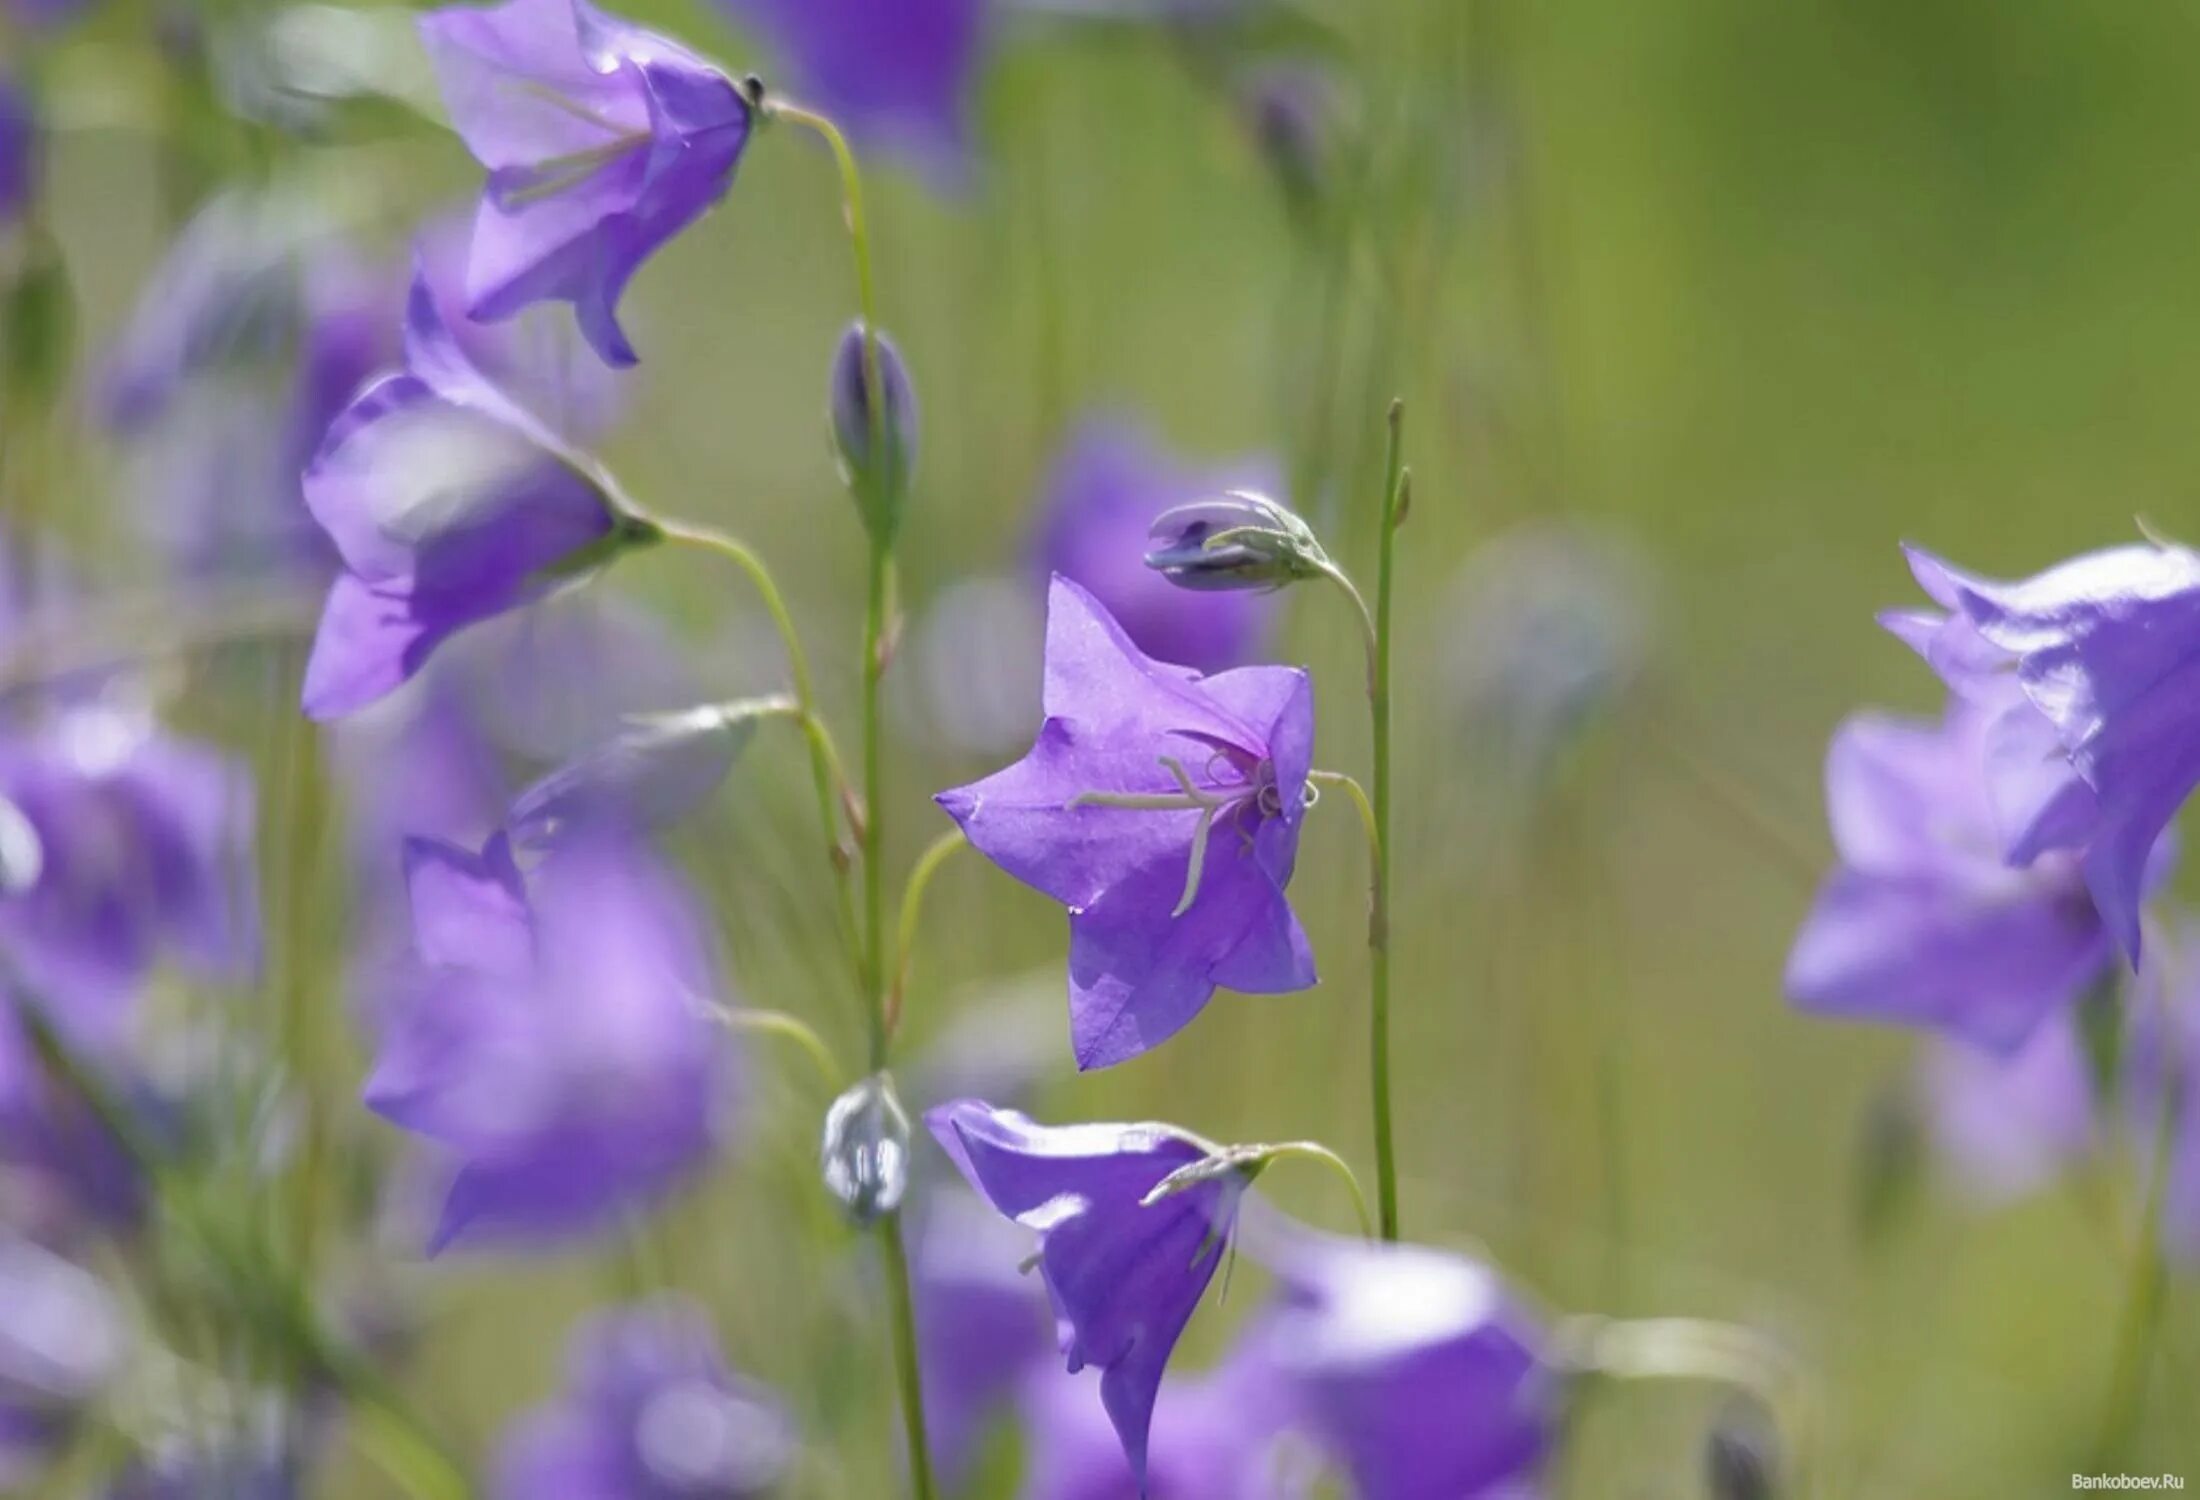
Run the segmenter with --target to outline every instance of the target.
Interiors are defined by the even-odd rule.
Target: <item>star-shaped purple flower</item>
[[[1039,1267],[1055,1311],[1061,1349],[1072,1375],[1090,1365],[1101,1370],[1101,1397],[1134,1473],[1144,1482],[1156,1397],[1171,1351],[1228,1251],[1245,1182],[1228,1171],[1156,1198],[1155,1191],[1170,1175],[1208,1159],[1211,1148],[1181,1132],[1151,1124],[1094,1124],[1051,1128],[975,1100],[961,1100],[928,1110],[926,1124],[972,1185],[1000,1212],[1039,1234]]]
[[[2090,553],[2013,584],[1968,575],[1919,550],[1911,550],[1912,570],[1945,617],[1916,612],[1889,617],[1889,626],[1920,649],[1958,692],[1974,693],[1997,677],[2015,679],[2026,701],[1998,730],[1997,794],[2010,804],[2005,817],[2013,860],[2053,848],[2082,850],[2084,876],[2113,935],[2135,962],[2141,947],[2139,910],[2149,885],[2156,843],[2200,779],[2200,555],[2173,544],[2142,544]]]
[[[572,302],[581,329],[607,363],[631,366],[637,358],[616,317],[619,297],[641,262],[712,207],[728,190],[751,130],[751,108],[731,79],[680,44],[597,10],[585,0],[509,0],[493,8],[453,7],[425,14],[418,23],[453,124],[489,175],[474,227],[468,285],[472,316],[493,322],[544,299]]]
[[[2004,862],[1985,761],[1996,712],[1958,696],[1939,726],[1886,716],[1857,716],[1842,727],[1831,744],[1826,769],[1828,809],[1841,864],[1825,884],[1791,951],[1786,974],[1787,993],[1806,1010],[1930,1027],[2004,1054],[2020,1046],[2049,1015],[2070,1005],[2109,962],[2110,940],[2074,857],[2050,851],[2020,870]]]
[[[793,1423],[775,1394],[727,1368],[705,1310],[681,1300],[667,1299],[599,1313],[581,1327],[569,1346],[567,1391],[514,1424],[501,1441],[491,1493],[502,1500],[757,1500],[778,1492],[800,1456]]]
[[[700,928],[671,878],[637,851],[621,846],[575,847],[522,879],[501,837],[477,856],[430,840],[411,841],[406,852],[420,970],[406,993],[390,996],[366,1101],[376,1112],[438,1146],[451,1173],[430,1254],[457,1240],[547,1242],[593,1232],[665,1196],[702,1164],[717,1143],[725,1093],[724,1042],[702,1007],[716,996]]]
[[[1297,669],[1252,666],[1208,677],[1146,657],[1090,593],[1058,576],[1050,589],[1042,727],[1031,753],[1012,767],[936,799],[988,859],[1070,909],[1069,985],[1074,1054],[1083,1069],[1112,1065],[1151,1049],[1189,1023],[1219,986],[1253,994],[1307,989],[1317,979],[1309,944],[1286,898],[1306,802],[1314,722],[1310,681]]]
[[[317,720],[338,717],[375,701],[415,674],[438,645],[461,628],[539,599],[557,583],[655,535],[652,526],[618,506],[578,456],[483,377],[459,351],[424,275],[415,279],[407,310],[406,368],[365,388],[331,427],[304,480],[305,501],[340,553],[342,568],[331,589],[305,675],[304,710]]]

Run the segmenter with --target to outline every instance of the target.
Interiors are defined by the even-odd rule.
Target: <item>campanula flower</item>
[[[1050,590],[1042,728],[1030,754],[1004,771],[936,798],[978,849],[1011,875],[1070,908],[1069,979],[1073,1050],[1081,1068],[1109,1066],[1146,1051],[1187,1025],[1218,986],[1251,993],[1293,992],[1316,982],[1311,949],[1286,898],[1306,803],[1313,734],[1312,691],[1303,671],[1276,667],[1243,668],[1209,677],[1155,661],[1138,650],[1092,594],[1060,577]]]
[[[1064,444],[1045,482],[1034,557],[1046,574],[1068,577],[1098,599],[1143,653],[1208,672],[1243,664],[1257,650],[1272,621],[1272,602],[1254,593],[1196,594],[1180,588],[1145,564],[1153,524],[1165,510],[1239,488],[1274,494],[1277,476],[1267,461],[1247,461],[1209,472],[1194,468],[1165,451],[1153,434],[1137,423],[1118,418],[1093,418],[1081,425]]]
[[[1952,1167],[1955,1185],[1969,1197],[1988,1205],[2015,1199],[2049,1183],[2095,1148],[2099,1138],[2093,1070],[2072,1014],[2051,1015],[2014,1053],[2005,1056],[1953,1040],[1938,1041],[1920,1061],[1918,1081],[1924,1120],[1938,1154]]]
[[[1785,981],[1790,997],[1806,1010],[1928,1027],[2006,1055],[2022,1045],[2049,1016],[2070,1006],[2108,963],[2111,941],[2074,857],[2051,851],[2021,870],[2004,863],[1984,764],[1996,713],[1958,696],[1939,725],[1874,714],[1853,718],[1837,732],[1826,760],[1827,803],[1840,865],[1823,886],[1789,957]]]
[[[64,1448],[83,1409],[116,1377],[127,1353],[128,1337],[122,1314],[99,1281],[77,1265],[28,1240],[0,1234],[0,1493],[32,1493],[36,1478]]]
[[[836,349],[829,380],[828,415],[836,453],[847,485],[858,504],[866,528],[882,543],[891,542],[900,524],[917,455],[919,414],[913,381],[895,343],[882,331],[870,340],[860,319],[845,331]],[[874,414],[868,370],[873,344],[884,398],[881,410]],[[873,421],[879,425],[880,453],[873,454]]]
[[[480,375],[457,347],[425,279],[416,277],[408,305],[405,368],[365,388],[330,429],[304,480],[305,501],[342,556],[304,677],[304,710],[317,720],[338,717],[373,702],[416,673],[439,644],[461,628],[533,602],[560,581],[654,537],[654,527],[613,500],[589,465]]]
[[[1274,1245],[1272,1265],[1283,1287],[1279,1307],[1272,1315],[1274,1357],[1297,1396],[1296,1404],[1317,1441],[1350,1476],[1360,1500],[1475,1500],[1529,1487],[1556,1442],[1560,1382],[1540,1320],[1484,1264],[1421,1246],[1355,1242],[1299,1231]]]
[[[677,43],[600,11],[585,0],[511,0],[493,7],[456,6],[430,12],[418,23],[453,125],[489,174],[474,226],[468,283],[471,316],[495,322],[545,299],[572,302],[580,328],[607,364],[632,366],[637,358],[617,318],[617,305],[628,281],[646,258],[712,207],[728,191],[751,130],[751,107],[731,79]]]
[[[975,1189],[998,1211],[1038,1234],[1038,1266],[1055,1312],[1060,1347],[1070,1373],[1097,1366],[1102,1400],[1134,1474],[1144,1481],[1156,1399],[1165,1366],[1184,1327],[1228,1253],[1246,1177],[1223,1171],[1184,1188],[1156,1195],[1166,1178],[1209,1159],[1213,1148],[1167,1126],[1107,1124],[1049,1127],[975,1100],[961,1100],[928,1110],[926,1124]]]
[[[703,1005],[723,997],[713,985],[700,926],[671,878],[637,851],[608,843],[565,850],[523,880],[501,836],[476,855],[435,841],[413,840],[406,852],[419,969],[409,988],[386,1001],[379,1054],[365,1093],[370,1108],[435,1145],[450,1175],[431,1254],[463,1237],[470,1242],[557,1241],[598,1230],[667,1195],[700,1167],[717,1142],[726,1081],[724,1040],[707,1021]]]
[[[0,1005],[0,1222],[55,1244],[70,1242],[90,1231],[123,1234],[142,1223],[147,1195],[146,1175],[110,1127],[78,1093],[48,1071],[13,1003]],[[150,1088],[131,1071],[123,1039],[111,1036],[89,1040],[71,1037],[78,1065],[102,1074],[110,1097],[140,1112],[140,1128],[155,1124],[163,1109]]]
[[[891,150],[943,183],[955,184],[967,171],[971,98],[989,47],[993,0],[719,0],[722,9],[741,25],[758,29],[786,72],[786,89],[831,117],[863,145]]]
[[[669,1298],[598,1313],[581,1326],[569,1345],[566,1390],[513,1425],[501,1439],[490,1492],[499,1500],[539,1500],[552,1496],[581,1500],[756,1500],[778,1493],[800,1457],[796,1431],[781,1401],[766,1388],[731,1371],[723,1359],[706,1310],[681,1299]]]
[[[1004,1412],[1035,1366],[1051,1363],[1050,1322],[1042,1286],[1021,1271],[1029,1246],[1029,1236],[960,1187],[935,1191],[923,1199],[913,1249],[913,1291],[929,1444],[935,1467],[950,1491],[960,1489],[989,1423]],[[1120,1445],[1109,1435],[1109,1455],[1120,1465]]]
[[[1913,572],[1945,616],[1898,614],[1888,624],[1924,653],[1960,693],[1998,676],[2014,679],[2031,711],[2016,710],[2001,732],[2010,740],[1995,760],[2025,780],[1997,790],[2012,806],[2004,815],[2012,859],[2053,848],[2080,850],[2086,881],[2112,934],[2135,962],[2140,952],[2140,907],[2151,883],[2156,843],[2200,778],[2200,556],[2181,546],[2149,543],[2089,553],[2017,583],[2003,583],[1966,574],[1921,551],[1911,551]]]
[[[1179,587],[1196,592],[1268,591],[1321,575],[1333,566],[1305,521],[1254,491],[1239,490],[1169,508],[1156,518],[1149,530],[1146,565]]]

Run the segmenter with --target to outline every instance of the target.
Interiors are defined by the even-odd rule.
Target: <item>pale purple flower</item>
[[[1955,1185],[1968,1197],[1988,1205],[2013,1200],[2046,1185],[2098,1147],[2093,1070],[2072,1014],[2058,1014],[2047,1019],[2015,1052],[2006,1056],[1955,1041],[1937,1041],[1920,1061],[1918,1081],[1926,1123],[1937,1152],[1952,1168]]]
[[[147,1199],[145,1175],[113,1131],[76,1092],[50,1073],[40,1059],[24,1022],[12,1001],[0,1005],[0,1223],[60,1244],[92,1231],[125,1233],[141,1223]],[[140,1111],[139,1127],[154,1125],[159,1103],[132,1072],[119,1038],[70,1039],[79,1064],[104,1076],[110,1096]]]
[[[103,1493],[107,1500],[203,1500],[218,1495],[224,1500],[303,1500],[308,1491],[309,1450],[319,1434],[311,1430],[310,1413],[296,1409],[277,1394],[224,1387],[210,1412],[202,1413],[197,1405],[163,1414],[168,1423]]]
[[[1101,417],[1086,420],[1063,445],[1044,484],[1034,560],[1045,574],[1065,576],[1095,596],[1142,651],[1162,660],[1211,671],[1243,664],[1259,647],[1273,619],[1272,601],[1251,592],[1197,593],[1180,588],[1145,564],[1152,524],[1167,510],[1238,488],[1276,494],[1274,465],[1262,459],[1209,468],[1193,467],[1165,450],[1148,428],[1127,419]]]
[[[718,1142],[727,1082],[725,1037],[707,1018],[705,1006],[720,1001],[699,922],[671,877],[636,850],[603,844],[564,851],[523,880],[500,836],[478,856],[434,841],[416,840],[406,848],[419,972],[386,1006],[378,1057],[365,1093],[370,1108],[431,1143],[450,1177],[429,1253],[453,1243],[554,1242],[601,1230],[665,1197],[699,1169]]]
[[[419,26],[453,124],[489,175],[474,227],[468,282],[470,309],[475,318],[497,321],[545,299],[571,302],[582,331],[608,364],[632,365],[637,358],[617,319],[617,301],[642,261],[713,206],[728,190],[752,126],[750,106],[730,78],[679,44],[598,10],[584,0],[511,0],[494,7],[450,7],[423,15]]]
[[[796,1465],[800,1449],[791,1419],[776,1394],[728,1368],[705,1310],[681,1299],[669,1298],[598,1313],[581,1326],[569,1345],[566,1390],[512,1425],[501,1439],[490,1492],[498,1500],[754,1500],[777,1493]]]
[[[1827,758],[1827,802],[1840,864],[1822,888],[1789,956],[1785,987],[1805,1010],[1927,1027],[2005,1054],[2014,1051],[2053,1013],[2068,1008],[2108,964],[2112,944],[2074,858],[2049,852],[2021,870],[2004,863],[1985,767],[1995,713],[1958,696],[1939,725],[1875,714],[1853,718],[1836,734]]]
[[[1413,1245],[1351,1241],[1299,1231],[1273,1246],[1273,1267],[1283,1287],[1278,1308],[1270,1315],[1273,1357],[1296,1394],[1296,1407],[1316,1440],[1351,1477],[1359,1500],[1478,1500],[1530,1487],[1556,1442],[1561,1384],[1541,1321],[1487,1266],[1457,1255]]]
[[[22,216],[37,186],[39,144],[37,120],[22,86],[9,75],[0,74],[0,229],[10,225]]]
[[[128,1336],[121,1313],[99,1280],[77,1265],[28,1240],[0,1233],[0,1493],[33,1493],[39,1475],[64,1448],[84,1408],[116,1377],[127,1351]]]
[[[1038,1266],[1054,1308],[1060,1345],[1070,1373],[1097,1366],[1102,1400],[1134,1474],[1144,1481],[1156,1399],[1165,1366],[1182,1331],[1229,1250],[1246,1178],[1230,1170],[1158,1197],[1154,1192],[1171,1174],[1209,1159],[1210,1147],[1167,1126],[1111,1124],[1046,1127],[1019,1113],[963,1099],[927,1111],[926,1123],[973,1187],[1000,1212],[1038,1234]]]
[[[992,0],[719,0],[720,7],[740,24],[758,29],[786,72],[771,83],[830,116],[862,144],[891,151],[950,184],[967,172],[972,97],[990,46]]]
[[[1050,590],[1042,728],[1033,749],[1016,765],[936,799],[984,854],[1008,873],[1070,908],[1069,982],[1073,1050],[1081,1068],[1110,1066],[1148,1050],[1190,1023],[1218,986],[1262,995],[1308,988],[1316,978],[1309,944],[1284,894],[1294,867],[1312,755],[1313,703],[1308,677],[1297,669],[1252,666],[1208,677],[1146,657],[1090,593],[1059,577]]]
[[[372,703],[415,674],[438,645],[461,628],[537,601],[561,580],[599,565],[622,548],[647,542],[655,529],[612,499],[587,464],[477,372],[458,349],[424,278],[416,277],[407,311],[406,369],[368,386],[333,425],[304,479],[305,501],[337,547],[343,566],[331,590],[304,679],[303,707],[315,719],[335,718]]]
[[[2021,686],[2024,704],[2006,711],[1993,754],[2007,853],[2021,864],[2043,849],[2082,850],[2084,875],[2110,931],[2136,963],[2140,949],[2140,906],[2150,885],[2156,843],[2200,778],[2200,554],[2167,544],[2141,544],[2090,553],[2018,583],[2002,583],[1963,573],[1921,550],[1911,549],[1912,571],[1945,616],[1911,613],[1889,616],[1888,626],[1919,649],[1959,693],[1977,695],[2002,676]]]

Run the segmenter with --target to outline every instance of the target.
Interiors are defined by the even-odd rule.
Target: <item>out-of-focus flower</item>
[[[726,777],[763,716],[790,711],[791,699],[767,698],[699,706],[676,712],[635,717],[624,729],[528,787],[513,802],[506,824],[516,845],[536,850],[607,828],[642,831],[670,826],[702,804]]]
[[[893,341],[880,331],[875,341],[880,384],[884,392],[883,410],[874,418],[867,371],[867,343],[864,326],[860,321],[846,331],[837,347],[830,377],[828,411],[833,438],[845,480],[860,507],[867,530],[884,545],[897,534],[916,462],[919,426],[917,399],[906,365]],[[879,422],[883,453],[873,454],[873,420]]]
[[[1295,215],[1308,216],[1332,187],[1336,170],[1337,80],[1328,69],[1306,63],[1283,62],[1250,67],[1235,82],[1233,92],[1249,133]]]
[[[1062,1352],[1072,1375],[1090,1365],[1101,1369],[1101,1397],[1133,1472],[1143,1484],[1157,1391],[1177,1340],[1228,1251],[1247,1178],[1236,1171],[1223,1171],[1178,1190],[1156,1194],[1166,1178],[1209,1159],[1211,1148],[1185,1134],[1157,1125],[1095,1124],[1043,1127],[1019,1113],[964,1099],[927,1111],[927,1125],[973,1187],[999,1211],[1038,1234],[1040,1270],[1055,1311]]]
[[[703,1005],[719,998],[699,926],[671,877],[634,849],[599,844],[563,851],[523,881],[501,836],[477,856],[431,841],[413,841],[406,851],[420,969],[409,988],[390,998],[366,1100],[378,1113],[434,1144],[451,1172],[430,1254],[454,1243],[553,1241],[595,1231],[667,1195],[705,1160],[718,1140],[727,1081],[725,1040],[707,1021]]]
[[[69,1244],[88,1229],[117,1233],[133,1229],[142,1220],[146,1199],[144,1174],[107,1122],[43,1065],[23,1022],[11,1004],[0,1005],[0,1222],[55,1244]],[[109,1038],[96,1054],[81,1051],[77,1062],[105,1075],[111,1097],[128,1106],[147,1105],[140,1126],[161,1110],[144,1083],[130,1074],[120,1048]]]
[[[1314,1435],[1351,1477],[1360,1500],[1476,1500],[1529,1486],[1556,1441],[1559,1378],[1548,1355],[1546,1330],[1489,1268],[1462,1257],[1418,1246],[1350,1241],[1298,1231],[1278,1243],[1271,1263],[1283,1286],[1279,1307],[1272,1315],[1272,1355],[1298,1396],[1295,1404]]]
[[[1828,809],[1840,865],[1822,888],[1789,957],[1785,985],[1794,1002],[1808,1010],[1927,1027],[2005,1054],[2015,1051],[2052,1013],[2070,1006],[2107,964],[2112,943],[2073,857],[2046,853],[2022,870],[2002,860],[1984,765],[1993,713],[1957,696],[1940,725],[1883,716],[1857,716],[1833,740],[1826,769]]]
[[[787,72],[786,89],[831,117],[861,143],[891,151],[950,185],[967,173],[970,99],[987,54],[992,0],[718,0],[722,9],[740,24],[758,29]]]
[[[1050,1354],[1050,1323],[1042,1288],[1021,1269],[1029,1244],[1028,1235],[959,1188],[937,1190],[922,1201],[913,1261],[915,1311],[929,1444],[935,1466],[949,1491],[960,1490],[989,1423],[1003,1412],[1027,1375]],[[1120,1464],[1120,1444],[1110,1434],[1108,1452]]]
[[[1073,1050],[1083,1068],[1112,1065],[1148,1050],[1190,1023],[1218,986],[1251,993],[1299,991],[1316,982],[1312,952],[1285,895],[1295,862],[1312,754],[1313,704],[1308,677],[1297,669],[1253,666],[1209,677],[1154,661],[1138,650],[1098,601],[1076,584],[1057,577],[1050,594],[1043,725],[1031,753],[1010,768],[936,798],[980,851],[1011,875],[1070,908],[1069,979]]]
[[[799,1459],[798,1436],[782,1403],[772,1391],[728,1369],[703,1308],[670,1298],[600,1313],[581,1326],[569,1346],[567,1388],[559,1397],[516,1422],[501,1440],[491,1492],[500,1500],[755,1500],[776,1493]]]
[[[2072,1016],[2050,1016],[2015,1053],[2004,1056],[1958,1042],[1940,1041],[1921,1060],[1919,1081],[1925,1120],[1939,1154],[1956,1168],[1956,1183],[1966,1195],[1991,1203],[2017,1198],[2049,1182],[2098,1144],[2094,1074]]]
[[[384,377],[362,392],[330,429],[304,480],[305,500],[344,563],[329,596],[305,676],[303,707],[315,719],[342,716],[379,698],[416,673],[439,644],[461,628],[537,600],[559,582],[655,538],[655,527],[618,505],[578,456],[479,374],[459,350],[424,278],[416,278],[407,308],[406,371]]]
[[[1266,461],[1238,463],[1210,473],[1193,469],[1164,451],[1150,432],[1126,420],[1098,418],[1085,421],[1066,442],[1047,477],[1034,557],[1044,574],[1065,576],[1097,597],[1141,651],[1160,659],[1209,671],[1240,665],[1257,649],[1271,618],[1271,604],[1252,593],[1194,594],[1179,588],[1145,565],[1152,524],[1165,510],[1236,488],[1275,493],[1277,475]]]
[[[0,229],[20,219],[35,190],[38,152],[38,123],[27,96],[19,84],[9,76],[0,73]]]
[[[65,1444],[84,1407],[116,1376],[127,1351],[127,1333],[119,1311],[99,1281],[80,1267],[27,1240],[0,1235],[0,1492],[29,1493],[34,1480]]]
[[[187,1407],[164,1414],[170,1423],[108,1487],[105,1500],[202,1500],[217,1495],[226,1500],[302,1500],[308,1492],[306,1444],[313,1438],[305,1414],[289,1407],[281,1395],[220,1389],[204,1392]]]
[[[489,175],[474,228],[468,282],[471,314],[493,322],[546,299],[572,302],[581,330],[607,363],[631,366],[637,358],[617,319],[617,302],[642,261],[713,206],[728,191],[751,129],[751,107],[730,79],[679,44],[606,14],[583,0],[509,0],[493,8],[451,7],[425,14],[419,24],[453,124]]]
[[[909,738],[953,753],[997,755],[1022,744],[1028,736],[1030,702],[1039,694],[1044,608],[1021,577],[983,575],[957,579],[931,598],[913,618],[897,655],[897,669],[888,682],[893,704]]]
[[[2090,553],[2013,584],[1968,575],[1917,549],[1910,551],[1913,573],[1946,617],[1910,612],[1889,617],[1887,624],[1925,654],[1958,693],[1990,692],[1993,677],[2014,678],[2027,701],[2005,710],[1993,759],[2009,858],[2023,864],[2042,849],[2082,850],[2083,874],[2109,930],[2136,963],[2140,949],[2140,906],[2149,887],[2156,843],[2200,778],[2200,556],[2183,547],[2148,543]]]
[[[25,738],[0,745],[0,931],[11,965],[63,1033],[85,1042],[105,1039],[119,1030],[127,1002],[161,960],[171,959],[199,978],[232,979],[247,973],[257,954],[249,903],[242,896],[254,804],[244,768],[206,747],[169,737],[137,715],[98,704],[70,709]]]

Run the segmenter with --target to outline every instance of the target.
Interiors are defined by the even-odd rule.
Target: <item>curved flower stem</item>
[[[796,1043],[810,1058],[828,1090],[838,1090],[844,1082],[842,1073],[830,1049],[814,1029],[797,1017],[781,1011],[715,1006],[712,1016],[731,1030],[755,1032],[779,1037]]]
[[[1297,1141],[1276,1144],[1263,1149],[1270,1158],[1298,1158],[1316,1161],[1327,1165],[1343,1180],[1349,1192],[1363,1237],[1372,1240],[1376,1238],[1376,1226],[1359,1181],[1349,1165],[1338,1153],[1315,1141]]]
[[[1369,847],[1371,860],[1375,856],[1381,845],[1379,827],[1374,810],[1365,790],[1353,777],[1344,773],[1317,769],[1309,773],[1309,781],[1318,786],[1336,786],[1345,790],[1351,798],[1359,814]]]
[[[2165,1285],[2165,1270],[2161,1245],[2163,1216],[2181,1092],[2176,1077],[2165,1078],[2137,1241],[2132,1250],[2133,1264],[2098,1448],[2098,1461],[2104,1469],[2122,1457],[2140,1426],[2160,1321]]]
[[[886,999],[885,1025],[890,1039],[898,1027],[904,998],[913,962],[913,951],[924,900],[932,880],[940,869],[957,850],[968,847],[968,839],[958,827],[940,835],[920,856],[905,883],[897,931],[896,957],[892,980]]]

